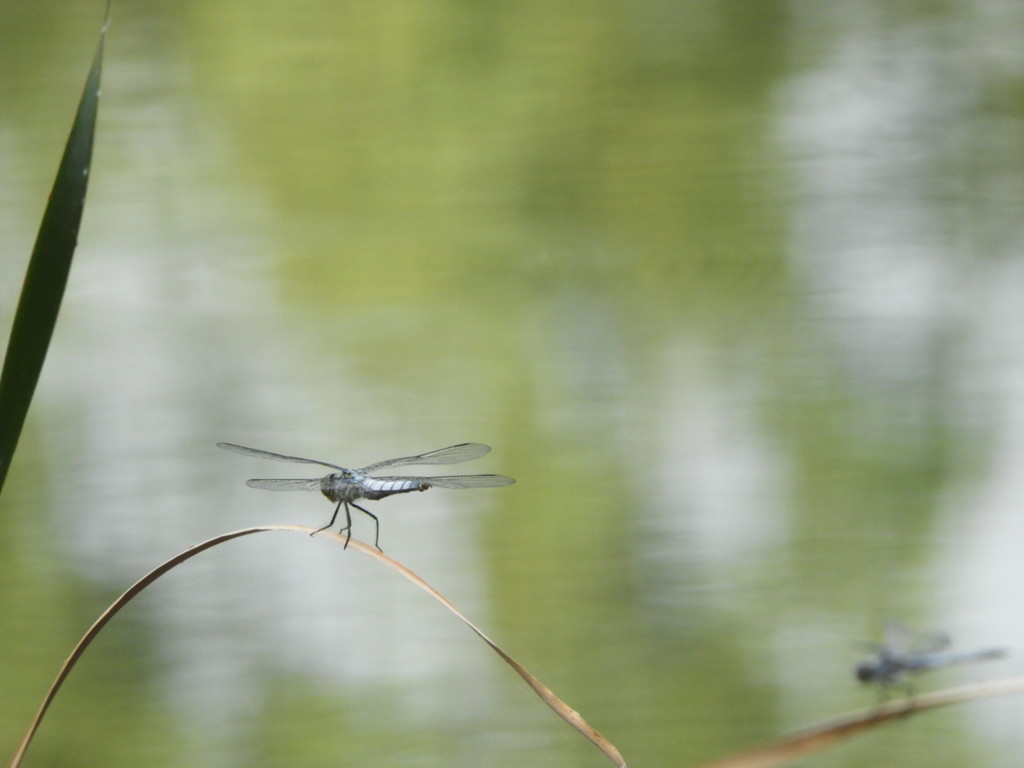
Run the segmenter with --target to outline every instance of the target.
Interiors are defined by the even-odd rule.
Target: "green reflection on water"
[[[281,6],[253,16],[249,6],[203,6],[206,96],[230,125],[241,168],[273,195],[281,224],[282,273],[305,307],[425,299],[483,290],[511,305],[524,291],[557,290],[559,281],[640,292],[646,302],[682,306],[737,279],[773,274],[780,256],[776,204],[751,187],[750,170],[775,163],[764,139],[768,85],[777,74],[770,55],[773,26],[762,27],[756,46],[733,46],[724,72],[705,47],[687,48],[687,18],[663,20],[679,28],[671,37],[640,9],[608,6],[598,11],[569,4],[493,5],[475,8],[433,2],[354,9],[320,2],[297,14]],[[640,296],[623,292],[621,300],[634,303]]]
[[[849,364],[789,254],[798,165],[781,152],[776,135],[778,89],[814,62],[831,41],[823,35],[809,51],[788,48],[801,20],[765,3],[421,3],[385,4],[201,2],[169,9],[126,5],[122,23],[115,17],[107,98],[117,104],[118,72],[136,88],[107,127],[146,146],[152,87],[205,164],[179,192],[161,192],[164,203],[227,179],[265,202],[263,229],[274,257],[266,271],[284,294],[280,322],[309,373],[297,398],[319,396],[313,382],[347,369],[388,406],[396,443],[406,423],[469,413],[460,424],[493,423],[502,443],[491,467],[521,480],[480,523],[481,573],[490,616],[486,628],[642,766],[712,757],[789,728],[769,654],[747,630],[771,631],[775,615],[840,617],[837,632],[856,632],[893,612],[924,610],[932,595],[918,583],[935,547],[929,537],[943,490],[984,460],[986,424],[952,425],[944,414],[954,338],[937,331],[933,355],[912,380],[871,388]],[[269,659],[267,678],[257,684],[248,744],[228,744],[238,764],[313,764],[347,753],[353,763],[480,764],[484,750],[459,722],[444,733],[410,724],[398,692],[355,689],[347,700],[280,673]],[[765,433],[769,450],[785,457],[785,534],[775,547],[706,563],[687,533],[698,502],[652,489],[661,474],[680,469],[661,458],[674,433],[683,431],[700,384]],[[184,728],[152,690],[152,627],[143,618],[116,623],[109,652],[69,681],[64,717],[40,733],[39,764],[196,764],[204,747],[174,736]],[[59,569],[46,544],[5,536],[5,615],[23,617],[23,630],[5,639],[5,733],[16,736],[70,644],[100,606],[87,582]],[[495,723],[470,720],[473,728],[508,728],[505,761],[591,764],[600,759],[510,681],[496,692]],[[51,53],[67,44],[67,33],[39,16],[13,54],[0,52],[8,74],[23,84],[17,112],[34,113],[54,69],[19,69],[29,39]],[[211,378],[182,353],[208,422],[223,411],[259,417],[227,406],[248,373]],[[216,339],[208,368],[251,355],[268,341],[255,333],[236,349],[217,344],[222,317],[200,315],[197,331],[159,357]],[[949,728],[940,748],[886,744],[934,766],[968,740]],[[160,57],[167,83],[133,79],[126,72],[147,57]],[[329,433],[379,416],[331,412],[313,425]],[[836,708],[858,702],[843,657],[836,672]],[[123,171],[133,157],[107,145],[108,162]],[[18,519],[19,531],[46,524],[43,514]],[[27,572],[44,574],[27,594],[17,590]],[[18,141],[45,155],[26,129]],[[687,379],[664,362],[678,354]],[[187,311],[170,309],[167,325],[182,321]],[[20,501],[37,483],[22,477]]]

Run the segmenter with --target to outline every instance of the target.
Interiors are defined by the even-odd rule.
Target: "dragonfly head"
[[[863,683],[875,682],[878,677],[878,672],[877,665],[872,661],[862,661],[855,666],[854,673],[857,679]]]

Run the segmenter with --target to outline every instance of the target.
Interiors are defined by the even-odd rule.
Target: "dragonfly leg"
[[[379,545],[379,520],[376,515],[364,508],[352,502],[352,506],[363,512],[372,518],[375,522],[375,547],[380,551],[382,551]]]
[[[347,549],[351,536],[351,528],[352,526],[351,515],[348,502],[343,502],[344,504],[346,515],[346,526],[341,530],[346,532],[346,539],[342,550]]]
[[[341,506],[343,502],[339,501],[329,522],[324,526],[311,533],[310,536],[312,536],[316,534],[332,527],[336,519]],[[346,508],[346,514],[347,512],[347,506]]]

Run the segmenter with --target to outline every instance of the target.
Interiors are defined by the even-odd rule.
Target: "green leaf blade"
[[[102,58],[107,23],[104,23],[71,130],[43,216],[22,289],[0,378],[0,492],[3,487],[48,350],[65,290],[82,218],[91,164],[99,102]]]

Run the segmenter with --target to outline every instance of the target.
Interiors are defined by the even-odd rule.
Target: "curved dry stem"
[[[921,712],[975,700],[1024,693],[1024,676],[1002,680],[959,687],[917,696],[911,701],[897,701],[822,722],[790,737],[766,744],[742,753],[703,764],[696,768],[773,768],[817,752],[870,729]]]
[[[227,533],[205,541],[182,552],[151,571],[130,587],[102,613],[77,644],[65,661],[25,734],[9,764],[9,768],[18,768],[49,707],[77,661],[107,623],[136,596],[165,573],[211,547],[251,534],[272,531],[288,531],[309,534],[317,530],[311,527],[291,525],[274,525],[249,528]],[[618,766],[625,768],[625,763],[615,746],[588,724],[580,715],[561,700],[539,680],[489,638],[449,601],[415,573],[375,548],[355,539],[350,539],[333,532],[321,532],[318,538],[330,538],[370,556],[399,573],[440,602],[469,627],[521,676],[546,704],[593,743]]]

